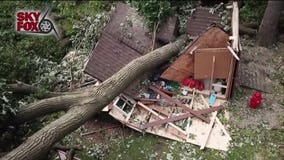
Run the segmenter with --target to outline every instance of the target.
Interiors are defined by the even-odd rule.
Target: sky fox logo
[[[17,32],[21,33],[25,33],[43,35],[52,35],[52,34],[56,36],[56,38],[59,38],[59,36],[55,26],[53,22],[49,17],[48,14],[50,10],[49,7],[45,12],[33,11],[22,11],[24,10],[17,11],[16,16],[16,28]]]

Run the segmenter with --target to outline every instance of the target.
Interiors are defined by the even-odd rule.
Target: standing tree
[[[257,44],[260,46],[268,47],[268,46],[273,44],[275,41],[276,40],[278,23],[281,15],[281,11],[283,10],[284,6],[284,1],[271,1],[273,0],[269,1],[267,6],[258,32],[257,39]]]
[[[86,91],[66,93],[62,95],[58,94],[51,98],[45,99],[29,105],[25,108],[19,111],[15,116],[14,122],[22,123],[23,122],[47,114],[64,110],[68,112],[64,115],[52,122],[40,130],[30,137],[22,144],[0,159],[3,160],[37,160],[46,155],[53,145],[65,136],[75,130],[82,125],[88,120],[101,111],[103,107],[107,105],[117,96],[127,88],[127,86],[139,76],[163,63],[178,52],[183,47],[186,42],[187,36],[181,36],[177,41],[164,46],[134,60],[108,79],[99,85]]]

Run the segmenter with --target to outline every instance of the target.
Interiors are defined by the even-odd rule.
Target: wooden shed
[[[210,83],[209,88],[208,87],[203,91],[199,92],[209,95],[212,91],[215,92],[214,88],[221,88],[222,92],[217,93],[217,98],[227,99],[230,97],[232,85],[232,81],[235,70],[235,66],[236,60],[230,48],[229,35],[223,30],[217,26],[210,27],[203,33],[192,43],[188,47],[181,56],[179,56],[175,62],[162,73],[161,78],[172,81],[176,81],[182,83],[185,78],[191,77],[197,80],[204,81],[204,83]]]

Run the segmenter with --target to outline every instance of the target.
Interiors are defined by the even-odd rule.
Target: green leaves
[[[73,47],[77,50],[82,50],[86,52],[88,54],[91,50],[94,45],[97,41],[102,31],[107,23],[109,19],[109,18],[106,14],[102,13],[98,13],[96,14],[91,16],[87,16],[83,18],[82,19],[77,25],[73,25],[73,29],[75,33],[75,34],[71,36],[71,39]]]
[[[147,24],[150,29],[154,29],[153,28],[155,24],[156,23],[165,21],[170,15],[172,15],[175,9],[175,7],[172,7],[170,1],[164,0],[149,0],[147,1],[132,1],[132,3],[137,9],[140,15],[142,15],[147,20]]]
[[[261,1],[249,0],[245,0],[247,1],[243,1],[244,5],[241,9],[240,7],[240,19],[245,22],[256,22],[260,24],[261,21],[264,14],[265,9],[267,4],[267,1]]]
[[[6,91],[7,87],[6,84],[6,80],[4,79],[0,79],[0,123],[6,119],[10,117],[8,116],[15,115],[16,109],[17,111],[17,106],[18,106],[15,100],[12,95],[12,92],[8,91]]]

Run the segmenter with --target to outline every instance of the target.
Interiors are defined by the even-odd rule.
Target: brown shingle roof
[[[99,80],[104,81],[118,71],[132,60],[142,55],[140,53],[125,45],[121,42],[114,38],[108,33],[105,32],[100,38],[91,56],[85,69],[85,72],[93,76]]]
[[[152,39],[149,35],[150,32],[144,24],[143,19],[139,16],[134,8],[132,8],[125,4],[119,3],[116,8],[111,17],[110,21],[107,25],[102,35],[96,45],[85,67],[84,72],[101,81],[104,81],[110,77],[119,70],[134,59],[139,57],[147,53],[151,50],[152,44]],[[128,87],[124,93],[131,95],[137,94],[138,84],[139,86],[139,80],[137,80]]]
[[[187,22],[186,31],[190,36],[198,36],[202,34],[207,28],[213,24],[218,24],[219,26],[221,22],[221,18],[216,14],[214,14],[210,13],[208,8],[200,7],[198,7],[193,13],[192,15]]]

